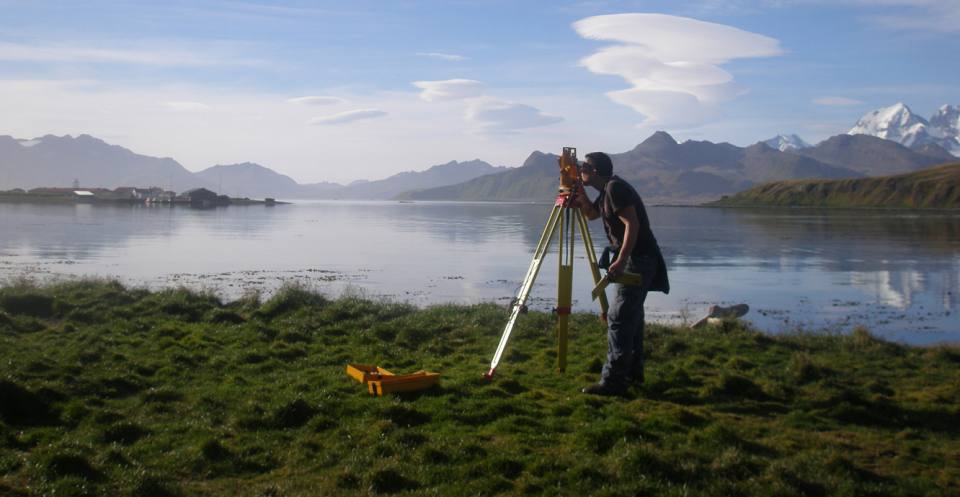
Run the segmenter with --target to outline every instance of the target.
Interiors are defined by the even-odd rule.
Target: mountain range
[[[173,159],[144,156],[87,135],[58,137],[49,135],[29,140],[0,135],[0,189],[67,186],[76,181],[83,187],[158,186],[178,192],[201,186],[233,197],[274,198],[481,200],[548,200],[556,193],[557,177],[556,155],[535,151],[519,168],[496,167],[478,159],[464,162],[453,161],[420,171],[408,171],[375,181],[358,181],[345,185],[327,182],[302,184],[265,166],[251,163],[217,165],[193,174]],[[836,179],[905,173],[956,160],[951,152],[960,154],[960,107],[944,105],[928,120],[915,116],[906,105],[899,103],[864,115],[847,134],[837,135],[812,146],[795,135],[780,135],[747,147],[693,140],[678,143],[663,130],[652,135],[631,150],[612,154],[617,174],[634,184],[647,201],[662,203],[694,203],[716,199],[765,182],[809,178]]]
[[[765,182],[792,179],[819,178],[836,179],[883,175],[893,172],[910,172],[948,161],[953,158],[941,149],[932,149],[926,153],[908,148],[893,142],[866,135],[838,135],[815,146],[783,152],[762,142],[746,147],[703,141],[677,142],[667,133],[660,130],[629,151],[611,155],[615,165],[615,173],[635,186],[647,202],[658,203],[697,203],[719,198]],[[549,200],[557,191],[557,156],[538,151],[531,154],[521,167],[481,177],[459,184],[405,193],[397,198],[417,200]]]
[[[384,179],[372,181],[359,180],[345,185],[330,182],[299,184],[291,178],[260,165],[251,163],[215,166],[195,173],[199,178],[217,186],[218,190],[230,195],[257,198],[269,197],[343,199],[390,199],[406,191],[438,187],[467,181],[476,177],[501,171],[507,168],[493,166],[480,160],[462,162],[454,161],[431,167],[423,171],[409,171],[396,174]]]
[[[112,145],[88,135],[58,137],[49,135],[29,140],[18,139],[8,136],[0,136],[0,189],[47,187],[69,187],[76,182],[81,188],[134,186],[145,187],[155,186],[178,192],[200,187],[235,197],[274,198],[388,199],[408,190],[429,188],[461,182],[504,170],[479,160],[461,162],[453,161],[421,171],[403,172],[378,181],[359,181],[346,185],[326,182],[303,184],[261,165],[251,163],[216,165],[193,174],[172,158],[158,158],[141,155],[119,146]]]

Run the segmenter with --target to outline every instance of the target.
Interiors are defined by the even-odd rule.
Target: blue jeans
[[[607,359],[601,374],[601,383],[617,388],[627,388],[631,382],[639,383],[643,381],[643,372],[644,304],[650,284],[654,277],[657,269],[657,258],[646,256],[631,256],[626,267],[626,271],[643,275],[643,284],[634,286],[614,284],[614,295],[608,310],[608,346]]]

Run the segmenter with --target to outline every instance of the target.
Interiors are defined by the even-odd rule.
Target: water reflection
[[[28,274],[113,276],[154,285],[184,284],[208,287],[232,297],[251,287],[268,291],[285,281],[315,282],[331,293],[351,288],[418,304],[441,302],[509,301],[520,284],[552,206],[544,204],[348,202],[305,202],[272,208],[241,206],[210,210],[80,205],[0,204],[0,277]],[[695,319],[710,303],[750,303],[753,323],[772,331],[828,328],[842,331],[861,323],[886,336],[920,343],[960,339],[954,316],[960,285],[960,216],[945,214],[909,214],[875,211],[759,210],[651,207],[647,211],[670,268],[673,292],[669,296],[651,294],[648,313],[658,320]],[[534,293],[534,307],[551,308],[555,294],[555,258],[548,257]],[[575,308],[591,311],[589,275],[579,246],[575,268]],[[606,244],[599,221],[589,223],[596,246]]]
[[[243,215],[252,206],[236,206],[232,212],[224,210],[199,210],[164,207],[95,205],[89,204],[61,205],[27,204],[0,204],[0,251],[17,252],[22,249],[39,258],[83,260],[91,260],[128,243],[132,239],[151,240],[202,233],[229,237],[256,237],[272,226],[271,212],[263,209],[254,216]]]
[[[849,276],[852,285],[863,290],[869,294],[874,294],[880,303],[900,309],[907,309],[913,302],[913,294],[922,294],[927,288],[924,282],[924,277],[921,273],[914,271],[902,271],[896,272],[881,271],[871,273],[853,272]]]
[[[804,210],[784,210],[762,211],[732,209],[652,208],[651,222],[662,245],[669,247],[673,255],[687,255],[689,260],[701,261],[715,259],[746,257],[768,259],[772,256],[799,257],[810,263],[819,262],[839,271],[880,269],[884,264],[914,261],[924,264],[950,260],[945,255],[956,254],[960,232],[960,216],[939,214],[911,215],[866,211],[850,211],[835,213]]]

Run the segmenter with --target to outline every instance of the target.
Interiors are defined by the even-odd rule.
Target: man
[[[601,217],[614,259],[607,269],[609,276],[615,277],[625,272],[642,274],[642,285],[614,285],[615,294],[608,311],[608,353],[599,382],[584,388],[582,392],[597,395],[625,395],[631,384],[639,386],[643,381],[643,362],[644,302],[648,291],[670,292],[666,267],[657,242],[650,228],[647,214],[640,196],[630,184],[613,174],[613,165],[609,156],[601,152],[586,154],[586,161],[581,167],[581,178],[584,184],[597,189],[600,193],[596,200],[591,202],[584,191],[579,197],[579,206],[583,214],[591,220]]]

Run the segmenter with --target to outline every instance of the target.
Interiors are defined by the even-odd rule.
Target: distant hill
[[[461,183],[434,188],[405,192],[395,196],[396,199],[486,201],[493,200],[524,200],[529,201],[551,199],[557,194],[558,176],[557,156],[536,151],[529,156],[520,168],[506,168],[501,172],[482,176]]]
[[[430,188],[468,181],[476,177],[504,170],[479,160],[463,162],[452,161],[448,163],[431,167],[424,171],[411,171],[399,173],[384,179],[375,181],[359,180],[346,185],[331,183],[298,184],[294,179],[257,164],[247,163],[212,167],[197,173],[203,179],[221,187],[223,192],[235,196],[245,196],[255,198],[271,197],[380,200],[389,199],[405,191]]]
[[[304,188],[291,178],[258,164],[248,163],[225,165],[217,165],[195,173],[198,177],[215,186],[220,193],[236,197],[264,198],[269,197],[284,197],[288,198],[299,195]]]
[[[433,166],[424,171],[411,171],[399,173],[381,180],[355,182],[337,189],[331,189],[315,195],[326,197],[344,199],[389,199],[408,191],[436,188],[468,181],[487,175],[504,171],[508,168],[493,166],[481,160],[472,160],[463,162],[451,161],[445,164]]]
[[[839,178],[860,177],[862,173],[852,168],[844,167],[840,165],[832,165],[828,162],[791,153],[783,153],[762,143],[758,143],[744,149],[741,160],[744,176],[754,183],[758,183],[787,178]]]
[[[943,147],[934,143],[925,143],[927,144],[915,145],[910,149],[920,154],[934,158],[940,163],[948,163],[956,160],[956,157]]]
[[[141,155],[119,146],[111,145],[89,135],[81,135],[77,137],[48,135],[30,140],[20,140],[7,136],[0,136],[0,189],[48,187],[70,187],[76,179],[82,187],[95,187],[114,188],[124,186],[156,186],[177,191],[200,187],[215,189],[215,186],[196,176],[171,158],[158,158]]]
[[[910,172],[926,168],[936,164],[941,164],[956,159],[948,154],[938,155],[934,145],[924,148],[925,153],[910,149],[893,141],[867,135],[850,135],[841,134],[832,137],[812,147],[802,149],[791,152],[815,159],[823,163],[850,169],[867,176],[876,176]]]
[[[828,181],[824,180],[802,180],[774,182],[765,184],[709,204],[715,206],[796,206],[819,207],[868,207],[893,208],[960,209],[960,163],[935,167],[911,173],[883,177]]]

